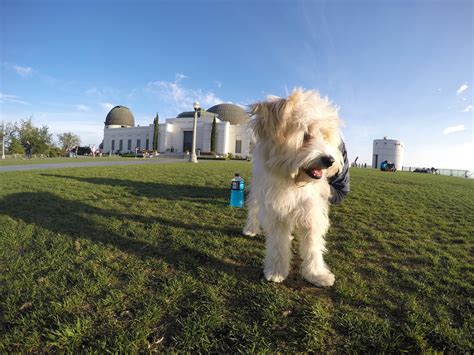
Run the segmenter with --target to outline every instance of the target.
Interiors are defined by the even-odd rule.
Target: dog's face
[[[296,89],[287,99],[272,97],[266,101],[257,103],[252,106],[251,112],[254,117],[252,124],[254,136],[266,162],[266,168],[270,169],[275,173],[293,179],[297,182],[303,181],[308,182],[315,182],[324,177],[332,176],[341,171],[344,163],[339,147],[341,143],[340,128],[340,120],[338,116],[337,109],[332,106],[327,99],[323,99],[315,92]]]

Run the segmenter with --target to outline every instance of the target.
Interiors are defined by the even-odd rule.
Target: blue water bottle
[[[231,183],[231,187],[230,206],[233,207],[242,208],[244,205],[244,180],[241,178],[239,173],[235,173],[235,175]]]

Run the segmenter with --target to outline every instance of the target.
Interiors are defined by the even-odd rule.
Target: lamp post
[[[196,138],[197,122],[197,118],[198,110],[200,110],[200,106],[199,102],[195,102],[193,106],[194,108],[194,115],[193,130],[192,147],[191,154],[189,158],[189,162],[195,163],[199,163],[198,162],[196,154]]]
[[[1,158],[2,160],[5,159],[5,153],[4,149],[5,143],[5,134],[4,125],[4,121],[2,121],[2,133],[1,131],[2,135],[2,154]]]

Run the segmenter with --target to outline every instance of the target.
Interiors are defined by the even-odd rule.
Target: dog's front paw
[[[283,274],[271,271],[264,271],[265,280],[277,283],[280,283],[284,281],[286,277],[286,275],[283,275]]]
[[[317,274],[304,274],[303,277],[308,281],[313,284],[317,286],[326,287],[332,286],[333,285],[335,281],[335,277],[333,273],[328,270],[325,271],[325,272]]]

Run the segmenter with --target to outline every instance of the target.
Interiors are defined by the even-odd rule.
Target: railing
[[[429,168],[409,167],[403,166],[401,171],[417,172],[449,176],[467,178],[474,178],[474,172],[468,170],[450,169],[441,169]]]
[[[406,166],[402,166],[401,171],[414,172],[417,170],[417,172],[432,174],[437,175],[441,175],[457,177],[468,178],[474,179],[474,171],[455,169],[446,169],[424,168]],[[364,163],[358,164],[351,163],[351,168],[368,168],[372,169],[372,165]]]

